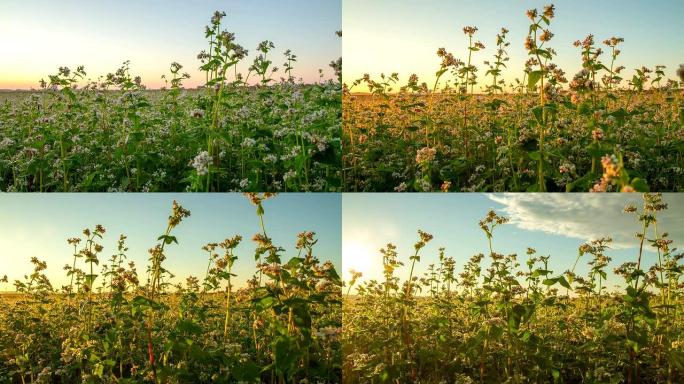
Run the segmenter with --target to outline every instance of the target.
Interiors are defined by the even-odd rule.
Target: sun
[[[373,278],[370,276],[376,268],[375,267],[373,262],[377,257],[367,244],[361,243],[355,240],[344,241],[342,250],[343,258],[343,277],[345,281],[349,281],[351,277],[350,269],[363,274],[362,280],[363,279]]]

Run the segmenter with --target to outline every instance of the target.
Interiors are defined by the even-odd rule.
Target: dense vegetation
[[[423,83],[413,74],[397,91],[398,73],[374,79],[367,75],[344,86],[343,101],[343,189],[351,191],[579,191],[678,191],[684,188],[684,101],[681,82],[667,79],[665,66],[637,68],[632,78],[625,82],[624,67],[618,65],[622,38],[610,37],[603,41],[607,52],[597,45],[592,34],[574,44],[579,50],[582,68],[569,82],[564,71],[553,62],[556,52],[549,44],[554,34],[548,29],[556,11],[550,4],[541,13],[534,9],[526,12],[531,24],[524,45],[530,57],[521,72],[522,79],[506,85],[502,77],[508,70],[508,31],[504,27],[496,37],[496,51],[492,61],[485,61],[484,94],[473,92],[478,82],[476,60],[486,46],[475,39],[477,28],[469,26],[463,29],[469,43],[467,55],[463,60],[441,48],[436,52],[441,61],[434,85]],[[368,93],[353,93],[356,86],[367,86]],[[677,72],[684,83],[683,65]]]
[[[202,247],[208,256],[207,274],[202,280],[191,276],[182,284],[171,285],[172,273],[164,267],[166,248],[178,242],[172,231],[191,213],[175,202],[165,230],[149,253],[149,263],[144,272],[127,259],[126,235],[119,238],[117,250],[107,259],[99,242],[106,233],[102,226],[84,230],[83,236],[67,239],[74,256],[65,267],[69,284],[59,289],[54,287],[45,275],[46,263],[36,258],[31,259],[34,271],[15,283],[18,294],[0,296],[0,383],[133,383],[142,382],[165,383],[340,383],[341,352],[338,337],[341,325],[341,282],[331,261],[321,263],[314,253],[316,241],[314,232],[303,232],[297,235],[296,255],[284,258],[285,250],[272,243],[266,232],[262,201],[270,196],[253,194],[248,196],[256,206],[262,229],[252,238],[257,246],[254,258],[257,270],[245,287],[235,287],[233,266],[238,257],[239,235]]]
[[[248,51],[236,42],[235,35],[223,29],[221,23],[225,13],[216,12],[206,30],[209,48],[198,55],[206,80],[205,86],[197,90],[184,90],[183,83],[189,76],[177,62],[171,64],[166,87],[160,91],[146,91],[141,79],[130,74],[128,61],[114,72],[81,88],[76,86],[87,77],[83,66],[73,70],[63,67],[46,81],[42,79],[40,91],[8,93],[0,105],[0,190],[7,191],[335,191],[340,189],[340,166],[341,89],[339,78],[341,59],[329,64],[335,72],[335,80],[322,81],[310,85],[295,80],[296,55],[287,49],[282,71],[273,65],[274,43],[265,40],[256,48],[257,54],[246,75],[238,72],[238,65],[246,59]],[[280,81],[273,80],[280,74]]]
[[[577,260],[565,272],[549,270],[549,258],[529,247],[520,259],[516,254],[504,255],[496,252],[495,233],[509,220],[491,211],[479,223],[489,244],[487,251],[463,261],[450,257],[445,249],[440,249],[438,263],[430,265],[423,276],[414,276],[414,266],[421,261],[420,251],[433,236],[421,231],[409,258],[410,272],[402,282],[395,270],[404,263],[396,247],[391,243],[381,250],[384,269],[384,281],[371,280],[356,285],[361,274],[353,272],[343,304],[343,382],[398,383],[679,383],[684,380],[684,254],[678,253],[658,223],[658,213],[668,207],[659,194],[644,195],[643,209],[627,206],[625,212],[636,216],[642,229],[636,236],[634,260],[615,266],[605,252],[612,245],[609,237],[598,238],[580,246]],[[585,277],[574,272],[578,262],[586,262],[590,270]],[[620,280],[620,290],[609,290],[606,283],[609,276]],[[654,253],[643,252],[650,246]]]

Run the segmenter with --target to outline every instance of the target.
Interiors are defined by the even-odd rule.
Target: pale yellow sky
[[[343,42],[343,81],[348,85],[368,72],[377,81],[381,73],[399,72],[400,80],[395,90],[406,83],[410,75],[414,73],[431,88],[441,61],[436,54],[438,48],[443,47],[465,63],[468,57],[468,38],[461,29],[466,26],[475,26],[479,28],[474,37],[474,41],[480,40],[486,48],[472,54],[472,64],[478,67],[479,84],[491,84],[493,78],[484,75],[488,68],[483,62],[487,60],[493,62],[496,51],[496,36],[503,26],[510,30],[508,34],[510,60],[502,72],[507,85],[517,78],[522,78],[525,61],[529,58],[524,46],[530,23],[524,12],[532,7],[540,9],[550,1],[538,0],[511,1],[497,0],[431,0],[428,7],[427,2],[414,0],[344,0],[342,7],[344,37]],[[684,26],[680,19],[684,11],[684,1],[662,1],[610,0],[598,2],[593,0],[554,0],[556,15],[549,28],[555,35],[547,45],[555,49],[559,54],[552,61],[565,71],[568,79],[581,69],[580,49],[573,46],[574,40],[581,40],[589,34],[595,34],[596,46],[608,51],[602,40],[615,36],[624,38],[625,42],[619,46],[622,52],[615,65],[625,65],[623,87],[636,69],[645,66],[666,65],[666,77],[674,79],[684,51],[684,40],[678,37],[684,35]],[[610,65],[610,54],[604,54],[601,59]],[[359,92],[367,91],[365,85],[352,90]]]
[[[319,81],[318,69],[324,70],[324,79],[335,78],[334,72],[327,64],[341,56],[341,39],[334,33],[341,28],[341,3],[334,1],[298,0],[262,1],[225,0],[220,2],[168,0],[97,0],[23,0],[0,2],[0,89],[38,88],[39,80],[57,72],[60,65],[73,69],[82,64],[91,80],[95,80],[119,68],[124,61],[131,60],[131,75],[142,77],[143,84],[153,89],[164,85],[160,75],[168,75],[171,62],[179,62],[192,77],[184,83],[187,88],[203,84],[205,76],[199,69],[201,64],[196,55],[202,50],[207,50],[209,45],[204,30],[215,10],[221,10],[228,13],[222,22],[223,29],[235,33],[237,43],[248,49],[249,55],[237,68],[245,74],[255,58],[257,45],[264,40],[272,41],[276,47],[266,56],[281,70],[272,77],[277,81],[286,76],[282,70],[285,59],[284,52],[289,49],[298,56],[292,75],[309,83]],[[308,23],[297,23],[301,18]]]

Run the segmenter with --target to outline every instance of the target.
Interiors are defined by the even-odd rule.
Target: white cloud
[[[634,234],[642,228],[635,215],[623,213],[624,206],[629,202],[640,208],[642,196],[635,194],[596,194],[584,193],[580,194],[536,193],[512,193],[508,194],[488,194],[490,199],[505,206],[501,210],[511,219],[511,223],[524,230],[543,232],[587,241],[606,236],[613,238],[612,249],[624,249],[639,246]],[[660,224],[661,230],[669,230],[674,240],[678,240],[683,237],[680,230],[684,225],[684,199],[674,194],[668,194],[664,199],[671,207],[661,215]]]

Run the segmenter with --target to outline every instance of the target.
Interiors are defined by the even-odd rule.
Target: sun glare
[[[349,281],[351,277],[350,269],[362,273],[365,278],[369,277],[376,268],[373,262],[376,258],[373,252],[368,245],[359,242],[355,240],[343,242],[343,259],[343,277],[345,281]]]

